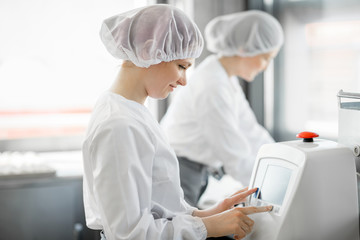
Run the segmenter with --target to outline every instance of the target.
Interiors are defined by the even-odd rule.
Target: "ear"
[[[143,46],[140,53],[141,58],[146,61],[151,60],[151,53],[153,45],[154,40],[150,39],[146,41]]]

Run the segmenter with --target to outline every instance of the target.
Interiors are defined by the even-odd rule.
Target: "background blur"
[[[33,201],[41,209],[41,205],[49,204],[51,215],[47,221],[51,230],[45,239],[58,239],[81,238],[84,226],[83,216],[82,207],[81,191],[81,145],[92,108],[98,96],[110,86],[118,71],[120,62],[107,53],[99,38],[99,31],[103,19],[124,11],[154,3],[172,4],[184,10],[198,25],[202,33],[207,22],[216,16],[251,9],[258,9],[271,13],[279,20],[285,31],[285,44],[278,56],[265,73],[260,75],[252,84],[239,80],[256,114],[258,121],[266,127],[277,141],[293,140],[299,131],[316,131],[323,139],[338,140],[338,105],[336,96],[340,89],[349,92],[360,92],[360,1],[356,0],[152,0],[61,0],[0,0],[0,156],[7,161],[25,161],[34,156],[62,168],[65,176],[71,177],[55,181],[31,181],[27,179],[13,182],[0,178],[0,205],[4,207],[0,220],[1,232],[14,223],[6,239],[15,239],[13,233],[17,232],[16,239],[38,239],[25,236],[34,236],[45,222],[27,228],[31,218],[19,214],[29,210],[26,200]],[[171,97],[165,100],[149,100],[146,104],[159,121],[171,102]],[[205,49],[201,56],[196,62],[200,62],[210,53]],[[19,215],[24,225],[15,224],[19,219],[12,215]],[[86,239],[96,239],[97,235],[88,234]],[[52,216],[58,219],[51,228]],[[80,172],[75,174],[71,171],[75,166]],[[0,170],[5,168],[0,161]],[[75,215],[69,217],[65,211]],[[60,220],[62,216],[66,216],[66,220]],[[62,230],[61,224],[66,225]]]

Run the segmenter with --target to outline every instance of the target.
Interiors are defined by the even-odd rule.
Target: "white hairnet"
[[[283,31],[278,21],[271,15],[261,11],[255,10],[250,10],[248,11],[216,17],[208,23],[205,29],[205,37],[207,44],[207,49],[212,52],[216,53],[223,56],[240,56],[247,57],[267,53],[273,50],[280,48],[284,40]]]
[[[168,62],[173,60],[199,57],[202,51],[204,42],[201,33],[195,23],[182,11],[172,6],[164,4],[156,4],[136,9],[105,19],[102,25],[100,33],[100,37],[106,48],[114,57],[133,62],[136,66],[143,67],[147,67],[164,61]]]

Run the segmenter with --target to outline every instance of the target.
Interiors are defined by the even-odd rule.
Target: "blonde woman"
[[[257,189],[242,190],[208,210],[200,210],[188,205],[184,199],[180,184],[178,163],[175,153],[167,141],[158,123],[143,104],[148,97],[159,99],[166,98],[174,88],[186,85],[186,71],[194,64],[194,59],[200,55],[203,47],[203,39],[196,25],[179,9],[166,5],[159,4],[137,9],[108,18],[104,21],[100,35],[107,50],[115,57],[123,60],[119,73],[110,89],[100,97],[94,109],[83,146],[84,176],[84,201],[87,227],[102,230],[102,239],[117,240],[124,239],[128,240],[187,239],[201,239],[234,234],[238,240],[250,232],[254,223],[247,215],[256,212],[269,211],[272,207],[242,208],[234,207]]]

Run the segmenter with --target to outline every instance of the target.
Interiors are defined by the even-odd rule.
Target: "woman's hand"
[[[255,188],[248,190],[248,188],[243,188],[245,189],[240,190],[229,197],[226,198],[222,201],[216,206],[218,213],[228,210],[241,203],[245,202],[247,197],[257,191],[257,188]]]
[[[253,225],[254,225],[254,221],[246,215],[255,213],[271,211],[273,206],[263,206],[261,207],[246,207],[242,208],[240,207],[236,207],[215,215],[207,217],[202,218],[205,225],[208,233],[207,237],[217,237],[229,235],[234,234],[234,238],[238,240],[243,238],[252,231]]]
[[[245,188],[241,190],[226,198],[213,207],[203,210],[195,210],[193,213],[194,216],[203,217],[211,216],[222,212],[231,209],[240,203],[245,202],[246,198],[250,195],[256,192],[257,188],[255,188],[248,190],[248,188]]]
[[[237,205],[245,201],[248,196],[256,192],[257,188],[249,189],[245,188],[226,198],[215,206],[209,209],[203,210],[195,210],[192,215],[196,216],[201,217],[207,229],[208,235],[207,237],[216,237],[229,235],[233,234],[236,240],[241,239],[251,232],[254,224],[254,221],[246,215],[255,213],[271,211],[273,206],[251,207],[234,207]]]

